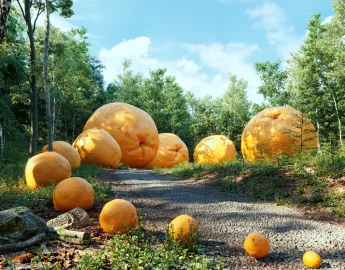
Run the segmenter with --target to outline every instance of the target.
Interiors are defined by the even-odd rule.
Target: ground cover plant
[[[345,160],[341,150],[332,150],[325,147],[324,151],[290,157],[281,157],[276,165],[264,162],[248,163],[242,159],[238,159],[232,163],[209,164],[183,163],[169,169],[162,169],[156,168],[155,170],[159,172],[170,172],[173,176],[186,177],[191,177],[196,180],[208,180],[210,184],[215,185],[222,191],[245,194],[264,201],[271,201],[275,202],[279,205],[292,206],[298,206],[306,209],[311,208],[323,208],[327,213],[331,212],[336,217],[345,217],[345,193],[342,188],[345,164]]]

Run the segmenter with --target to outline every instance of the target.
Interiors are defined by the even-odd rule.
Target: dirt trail
[[[272,203],[262,203],[238,194],[219,192],[217,188],[190,180],[179,179],[167,175],[155,173],[150,170],[107,170],[100,176],[103,180],[110,183],[116,191],[119,198],[123,198],[132,202],[142,214],[147,222],[152,225],[154,229],[164,232],[172,219],[181,214],[187,214],[196,218],[199,223],[202,248],[208,253],[222,256],[228,269],[308,269],[300,262],[304,252],[308,250],[314,250],[322,256],[324,262],[321,269],[345,269],[345,227],[308,219],[295,209],[278,206]],[[243,249],[243,243],[245,236],[254,231],[260,231],[270,239],[271,253],[263,259],[256,260],[246,255]]]

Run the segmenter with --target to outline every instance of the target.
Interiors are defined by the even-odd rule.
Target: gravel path
[[[296,209],[278,206],[271,203],[262,203],[238,194],[219,192],[215,187],[204,185],[194,181],[175,178],[168,175],[155,173],[150,170],[106,170],[101,177],[105,182],[110,182],[120,198],[127,199],[133,203],[148,222],[156,229],[164,232],[172,219],[178,215],[183,214],[191,215],[198,221],[200,230],[201,244],[206,253],[223,257],[227,269],[307,269],[301,261],[304,251],[313,250],[319,253],[323,259],[322,269],[345,269],[345,230],[343,226],[307,219]],[[270,254],[261,260],[256,260],[248,256],[243,249],[243,242],[248,233],[259,231],[269,238],[271,249]]]

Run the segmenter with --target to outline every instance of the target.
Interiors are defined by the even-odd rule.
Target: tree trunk
[[[36,67],[36,53],[34,39],[34,35],[33,26],[32,26],[30,9],[31,5],[31,0],[25,0],[25,18],[30,47],[30,77],[31,99],[31,116],[30,143],[29,156],[31,157],[36,154],[37,150],[38,132],[38,113],[37,102],[38,92],[37,88]]]
[[[3,129],[1,123],[0,124],[0,150],[1,154],[0,156],[1,160],[3,159],[4,147],[3,133]]]
[[[318,147],[318,151],[320,152],[321,151],[320,138],[320,125],[319,121],[316,122],[317,126],[317,133]]]
[[[52,122],[50,108],[50,98],[48,76],[48,60],[49,40],[50,23],[49,16],[49,5],[48,0],[45,0],[46,25],[45,43],[44,56],[44,61],[43,65],[44,69],[44,80],[45,90],[46,110],[47,125],[48,133],[48,149],[49,151],[53,151],[52,138]]]
[[[10,11],[11,4],[11,0],[0,0],[1,1],[0,4],[0,44],[1,44],[3,40],[6,33],[6,28]]]
[[[336,112],[338,122],[339,138],[340,143],[341,147],[343,147],[342,136],[342,129],[341,122],[339,114],[338,107],[334,94],[332,94],[332,98],[333,98],[334,105]]]

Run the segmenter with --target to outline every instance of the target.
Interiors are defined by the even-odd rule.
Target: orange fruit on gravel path
[[[275,163],[277,156],[284,154],[285,155],[290,155],[299,153],[300,150],[304,151],[308,149],[315,149],[317,146],[317,138],[314,125],[310,121],[310,120],[301,114],[301,112],[290,107],[275,107],[265,109],[253,117],[246,126],[242,134],[241,146],[241,150],[244,158],[249,161],[253,161],[265,157]],[[302,141],[303,145],[301,150],[301,133],[302,135]],[[298,126],[303,126],[302,128],[298,128]]]
[[[312,251],[307,251],[303,256],[302,260],[305,265],[310,268],[315,269],[319,268],[322,264],[322,260],[320,256],[316,253]]]
[[[130,167],[137,168],[144,168],[151,162],[156,155],[159,145],[159,141],[157,128],[151,116],[144,111],[131,105],[124,103],[115,102],[104,105],[97,109],[89,119],[85,125],[84,130],[92,128],[99,128],[106,131],[119,143],[122,153],[122,157],[121,162]]]
[[[25,172],[26,183],[30,189],[36,189],[42,187],[48,186],[52,183],[57,183],[67,178],[71,177],[71,168],[70,164],[67,159],[58,153],[54,152],[44,152],[37,155],[29,159],[26,165]]]
[[[188,243],[195,242],[198,240],[198,224],[196,220],[192,217],[188,215],[181,215],[177,217],[176,217],[169,225],[168,231],[171,238],[176,242],[180,241],[184,244]]]
[[[66,212],[78,207],[86,210],[90,209],[93,205],[94,201],[94,190],[90,183],[88,183],[85,179],[78,177],[73,177],[66,179],[57,184],[54,190],[53,195],[54,208],[58,211]]]
[[[71,166],[72,169],[75,169],[79,167],[80,165],[81,159],[78,153],[75,148],[74,148],[68,143],[64,141],[54,141],[53,144],[53,151],[58,153],[65,157],[69,162]],[[46,152],[50,150],[48,150],[48,145],[46,145],[42,148],[42,152]]]
[[[78,136],[74,142],[73,146],[79,154],[83,163],[90,164],[99,165],[108,167],[117,168],[119,163],[121,159],[121,150],[119,145],[113,137],[103,130],[94,128],[85,131]]]
[[[133,204],[128,201],[121,199],[115,199],[105,204],[100,214],[99,219],[100,224],[103,230],[108,233],[112,234],[121,233],[125,233],[130,230],[137,227],[138,223],[137,211]]]
[[[223,162],[228,162],[233,161],[236,157],[236,150],[234,145],[232,141],[225,136],[221,135],[214,135],[205,138],[199,142],[194,151],[194,161],[200,164],[208,163],[215,164]]]
[[[188,149],[184,142],[176,135],[171,133],[160,133],[159,136],[159,147],[155,158],[145,167],[150,168],[158,167],[165,168],[169,168],[177,164],[182,162],[186,162],[189,160],[189,156]]]
[[[257,233],[252,233],[247,236],[244,242],[244,247],[247,253],[251,256],[255,258],[261,258],[266,256],[269,252],[270,248],[268,239],[260,233],[256,232]]]

